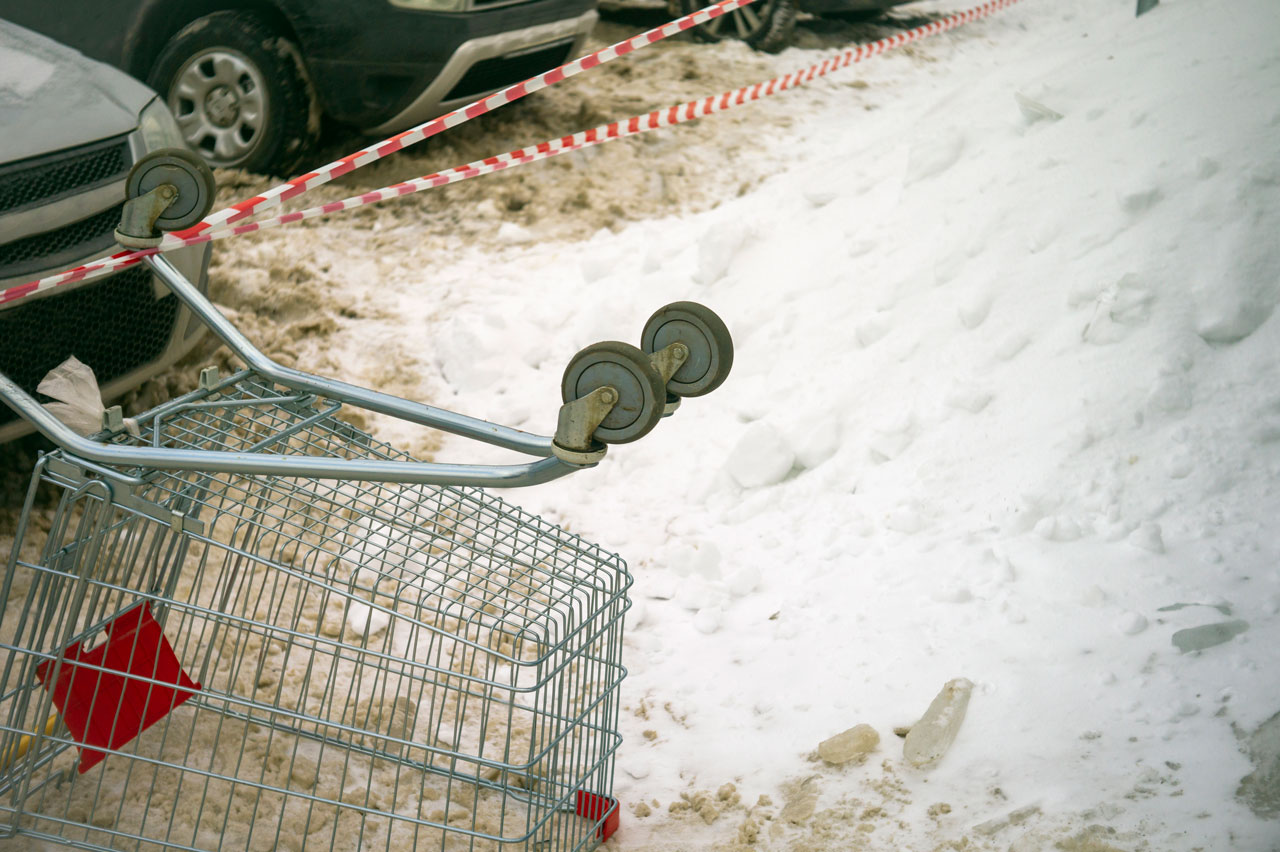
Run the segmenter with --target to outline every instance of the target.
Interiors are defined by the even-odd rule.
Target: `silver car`
[[[183,136],[165,103],[150,89],[120,71],[0,19],[0,172],[0,371],[32,393],[46,373],[73,355],[92,367],[108,401],[141,384],[185,354],[201,337],[202,327],[144,265],[129,267],[115,274],[5,301],[6,291],[119,250],[113,236],[125,197],[125,180],[134,161],[153,149],[184,145]],[[169,256],[189,278],[205,289],[209,246],[180,249]],[[0,443],[30,430],[16,415],[0,404]]]

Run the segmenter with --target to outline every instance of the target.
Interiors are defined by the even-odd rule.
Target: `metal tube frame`
[[[595,464],[573,464],[553,456],[552,439],[339,381],[284,367],[261,352],[166,258],[155,254],[144,259],[165,284],[209,329],[255,372],[278,383],[372,411],[536,457],[538,461],[504,465],[476,465],[331,458],[165,448],[104,443],[80,436],[60,421],[8,377],[0,372],[0,398],[67,453],[91,462],[113,466],[346,480],[382,481],[415,484],[491,487],[520,487],[541,484]]]

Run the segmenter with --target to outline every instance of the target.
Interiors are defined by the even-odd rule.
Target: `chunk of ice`
[[[972,682],[964,678],[958,678],[948,682],[934,699],[919,722],[911,728],[904,741],[904,756],[908,762],[917,767],[923,767],[934,763],[944,756],[954,742],[964,718],[973,686]]]

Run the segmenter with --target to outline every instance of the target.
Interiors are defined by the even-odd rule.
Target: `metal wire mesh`
[[[22,537],[35,536],[29,502],[4,581],[4,600],[25,597],[22,612],[7,608],[0,627],[0,812],[11,831],[97,849],[304,849],[579,850],[593,847],[610,808],[618,711],[622,628],[630,577],[620,558],[477,489],[148,470],[108,471],[55,452],[41,461],[36,476],[61,492],[40,557],[21,559]],[[406,455],[335,418],[339,405],[241,373],[212,390],[189,395],[143,418],[142,442],[168,447],[408,460]],[[96,738],[75,732],[76,712],[53,704],[58,687],[87,687],[80,714],[102,729]],[[120,625],[152,617],[166,639],[156,647]],[[139,733],[112,688],[158,719]],[[159,673],[169,655],[196,687]],[[89,654],[120,654],[129,660],[124,674]]]

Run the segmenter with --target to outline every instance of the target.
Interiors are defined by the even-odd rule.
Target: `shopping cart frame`
[[[41,434],[71,454],[88,461],[111,466],[359,480],[421,484],[496,487],[522,487],[548,482],[596,463],[574,464],[553,455],[553,437],[542,436],[283,366],[256,348],[164,255],[152,255],[143,260],[202,323],[256,374],[296,389],[538,458],[524,464],[484,465],[438,463],[414,463],[172,449],[118,445],[81,436],[60,421],[12,380],[0,372],[0,397],[35,426]]]

